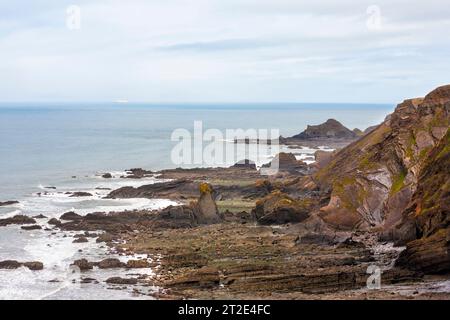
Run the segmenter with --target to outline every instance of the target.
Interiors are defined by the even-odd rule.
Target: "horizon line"
[[[94,103],[122,105],[144,104],[155,105],[227,105],[256,105],[283,104],[287,105],[302,104],[325,104],[348,105],[356,105],[360,104],[367,105],[396,105],[402,102],[338,102],[304,101],[231,101],[227,102],[213,101],[188,101],[184,102],[170,101],[128,101],[124,102],[117,100],[81,100],[77,101],[61,100],[25,100],[21,101],[0,101],[0,104],[28,104],[26,103],[35,104],[56,104],[60,103],[69,104],[81,104]]]

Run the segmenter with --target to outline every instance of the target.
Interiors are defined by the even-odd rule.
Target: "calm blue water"
[[[381,122],[388,113],[392,112],[394,105],[334,104],[284,104],[170,105],[94,103],[72,104],[23,104],[0,104],[0,201],[16,199],[35,191],[39,184],[53,185],[72,176],[90,175],[99,171],[121,170],[133,167],[142,167],[150,169],[158,169],[174,167],[170,160],[170,152],[173,144],[170,140],[171,132],[178,127],[192,130],[194,120],[202,120],[205,128],[231,129],[244,128],[266,129],[277,128],[284,137],[299,133],[309,124],[318,124],[329,118],[335,118],[350,128],[364,128]]]

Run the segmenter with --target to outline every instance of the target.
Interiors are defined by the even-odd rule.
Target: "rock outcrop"
[[[7,206],[16,204],[20,203],[17,201],[7,201],[3,202],[0,202],[0,207],[5,206]]]
[[[354,139],[358,137],[356,133],[342,125],[339,121],[332,119],[328,119],[326,122],[318,125],[308,125],[305,131],[290,138],[295,139],[304,140],[319,139],[327,139],[331,138],[336,139]]]
[[[268,164],[263,165],[263,168],[278,168],[279,171],[283,172],[287,172],[291,174],[309,174],[310,169],[306,163],[300,160],[297,160],[294,154],[290,153],[281,152],[276,155],[272,161]]]
[[[232,166],[234,168],[244,168],[252,170],[257,170],[256,165],[254,161],[248,159],[244,159],[244,160],[239,161]]]
[[[424,98],[407,100],[397,106],[396,110],[380,125],[369,133],[340,151],[327,166],[318,172],[315,177],[322,190],[330,190],[330,200],[328,205],[322,208],[322,216],[325,221],[337,227],[345,229],[367,229],[373,227],[381,227],[386,230],[390,229],[402,219],[402,214],[408,206],[417,187],[419,177],[430,153],[439,143],[445,135],[450,123],[450,95],[447,89],[438,88]]]
[[[63,214],[60,218],[60,220],[65,220],[70,221],[79,220],[83,217],[81,215],[75,214],[77,213],[70,211],[72,212],[67,212]]]
[[[23,215],[17,215],[10,218],[0,219],[0,226],[6,226],[12,224],[20,225],[29,224],[35,224],[36,222],[36,220],[30,217]]]
[[[205,183],[201,183],[199,187],[200,192],[200,196],[198,200],[192,202],[188,205],[174,206],[170,206],[158,212],[151,223],[155,228],[187,228],[202,224],[208,224],[217,223],[221,221],[217,207],[217,206],[213,198],[213,190],[210,184]]]
[[[308,217],[312,207],[312,202],[308,199],[296,200],[285,194],[277,190],[262,199],[257,201],[256,206],[252,211],[252,213],[260,224],[266,225],[275,224],[298,223],[304,220]]]
[[[397,266],[405,267],[409,269],[421,271],[427,273],[448,273],[450,270],[450,228],[440,229],[428,237],[424,237],[407,243],[406,249],[401,253],[396,263]]]
[[[16,269],[23,266],[33,271],[35,271],[42,270],[44,266],[42,262],[35,261],[27,262],[20,262],[13,260],[7,260],[3,261],[0,261],[0,269]]]
[[[398,244],[406,244],[407,248],[397,263],[426,272],[444,272],[449,270],[449,247],[448,240],[450,191],[450,141],[450,86],[444,86],[433,91],[424,98],[411,99],[399,104],[393,113],[387,117],[384,122],[357,141],[344,148],[333,157],[328,165],[315,175],[315,179],[322,191],[329,193],[330,200],[327,205],[321,208],[320,215],[325,222],[339,229],[353,230],[358,229],[380,231],[380,238],[384,240],[394,240]]]

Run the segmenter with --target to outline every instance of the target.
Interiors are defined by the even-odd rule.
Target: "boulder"
[[[16,204],[20,203],[17,201],[7,201],[3,202],[0,202],[0,207],[3,206],[7,206]]]
[[[61,221],[55,218],[51,218],[48,222],[48,224],[58,226],[59,226],[63,223]]]
[[[275,224],[297,223],[306,219],[309,215],[312,208],[312,201],[308,199],[296,200],[285,194],[279,191],[275,191],[262,199],[256,202],[256,207],[252,210],[252,214],[256,217],[258,223],[266,225]]]
[[[38,225],[31,225],[29,226],[22,226],[21,229],[29,231],[34,230],[38,230],[42,229],[42,227]]]
[[[22,263],[14,260],[7,260],[5,261],[0,261],[0,269],[15,269],[19,268],[23,266],[26,267],[31,270],[34,271],[42,270],[44,266],[42,262],[35,261]]]
[[[71,194],[70,197],[88,197],[92,196],[92,194],[87,192],[75,192]]]
[[[23,215],[16,215],[13,217],[4,219],[0,219],[0,226],[6,226],[12,224],[22,225],[27,224],[35,224],[36,222],[36,220],[30,217]]]
[[[109,179],[113,178],[112,177],[111,173],[106,173],[102,175],[102,178]]]
[[[19,262],[14,260],[7,260],[3,261],[0,261],[0,269],[16,269],[22,266],[22,263]]]
[[[118,268],[122,268],[126,267],[126,264],[122,262],[118,259],[114,258],[107,258],[95,264],[101,269]]]
[[[32,262],[27,262],[23,263],[23,267],[24,266],[31,270],[35,271],[39,270],[43,270],[43,266],[44,267],[42,262],[34,261]]]
[[[82,236],[83,237],[79,237],[74,240],[73,243],[84,243],[88,242],[88,239],[87,238]]]
[[[213,190],[210,184],[205,183],[201,183],[199,188],[200,190],[200,196],[195,207],[198,210],[195,210],[197,223],[202,224],[206,224],[217,223],[221,221],[219,214],[217,206],[213,198]]]
[[[59,218],[62,220],[72,221],[76,220],[80,220],[82,217],[83,216],[79,215],[74,212],[66,212]]]
[[[89,262],[87,259],[80,259],[75,261],[74,261],[72,265],[77,266],[80,270],[81,271],[85,271],[93,269],[94,264]]]
[[[138,283],[138,279],[134,278],[127,278],[115,277],[111,277],[106,280],[106,283],[111,284],[130,285],[135,285]]]

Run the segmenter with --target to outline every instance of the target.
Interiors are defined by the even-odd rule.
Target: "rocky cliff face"
[[[450,163],[449,159],[450,85],[438,88],[430,93],[424,98],[411,99],[399,104],[393,113],[387,117],[383,123],[362,138],[343,149],[334,156],[328,165],[317,173],[316,180],[321,189],[329,193],[330,199],[329,204],[321,208],[320,215],[324,221],[339,229],[370,229],[379,231],[382,239],[395,240],[399,244],[409,244],[399,263],[417,265],[418,269],[433,272],[447,271],[450,261],[448,232],[449,218]]]
[[[411,99],[399,104],[393,113],[387,117],[383,123],[362,138],[343,149],[335,156],[327,166],[318,172],[316,179],[321,188],[330,192],[330,200],[328,205],[322,208],[321,215],[325,221],[339,228],[348,229],[378,227],[388,231],[403,219],[403,212],[407,209],[418,186],[419,177],[425,168],[430,155],[444,137],[449,127],[450,119],[450,86],[444,86],[433,91],[424,98]]]
[[[423,271],[435,273],[446,272],[450,271],[450,181],[449,177],[450,167],[450,130],[447,130],[446,135],[437,147],[432,150],[421,173],[416,190],[408,207],[403,213],[403,217],[399,224],[390,230],[387,236],[401,244],[406,243],[406,249],[401,255],[397,263],[398,265],[411,267]]]
[[[308,140],[311,139],[326,139],[330,138],[343,139],[353,139],[358,137],[357,133],[347,128],[340,123],[336,120],[332,119],[328,119],[326,122],[318,125],[308,125],[305,131],[299,134],[292,137],[292,139]]]

